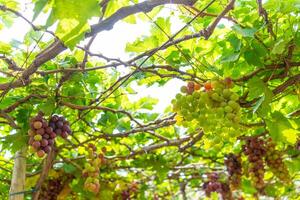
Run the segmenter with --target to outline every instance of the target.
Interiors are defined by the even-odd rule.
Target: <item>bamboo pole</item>
[[[24,195],[23,191],[25,190],[25,186],[26,168],[26,160],[27,146],[25,146],[20,149],[20,150],[16,152],[14,160],[14,164],[12,176],[11,185],[10,189],[9,200],[22,200],[24,199]]]

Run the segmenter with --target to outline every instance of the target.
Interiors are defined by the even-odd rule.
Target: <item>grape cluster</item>
[[[134,197],[135,193],[137,193],[138,189],[138,186],[136,182],[132,182],[127,188],[128,189],[123,190],[121,193],[121,199],[124,200],[129,200],[132,198],[130,197]]]
[[[70,128],[69,122],[63,117],[62,116],[54,115],[53,115],[50,120],[49,125],[52,128],[56,135],[60,135],[63,138],[67,138],[69,134],[73,133],[72,132]]]
[[[265,159],[266,163],[270,169],[274,174],[274,175],[280,179],[280,181],[288,183],[291,180],[290,177],[289,173],[286,166],[283,161],[282,154],[280,151],[275,149],[275,144],[273,143],[271,138],[269,138],[266,144],[266,152]]]
[[[39,200],[57,200],[58,196],[63,189],[64,185],[63,182],[60,177],[57,179],[49,180],[43,184],[40,191]]]
[[[211,195],[211,193],[216,192],[220,194],[221,194],[223,200],[231,200],[232,198],[232,194],[230,188],[228,184],[220,181],[219,179],[219,175],[216,173],[212,173],[208,174],[208,181],[204,182],[203,186],[202,187],[204,190],[207,197],[210,197]]]
[[[83,173],[83,177],[84,177],[88,178],[85,180],[84,187],[86,190],[96,194],[99,192],[100,188],[99,175],[100,167],[103,162],[103,158],[104,158],[103,154],[101,154],[97,155],[97,150],[96,146],[92,144],[88,144],[87,150],[88,154],[88,158],[86,164],[85,162]]]
[[[211,80],[200,86],[199,84],[193,82],[189,82],[188,85],[181,88],[181,93],[177,94],[175,99],[172,100],[173,107],[173,111],[177,113],[176,120],[178,125],[182,125],[182,126],[195,129],[201,127],[205,133],[210,134],[218,135],[224,139],[230,136],[238,136],[240,133],[239,127],[240,117],[240,106],[238,102],[239,96],[231,90],[233,83],[229,77],[222,80],[218,79]],[[207,123],[208,119],[210,123]]]
[[[239,155],[235,155],[231,153],[227,155],[226,158],[224,162],[227,168],[227,169],[229,176],[229,181],[232,189],[238,189],[240,185],[241,182],[242,172],[241,156]]]
[[[246,139],[246,143],[247,144],[243,145],[243,151],[245,155],[247,155],[249,163],[249,167],[248,171],[251,179],[255,188],[259,191],[262,191],[264,187],[264,171],[265,173],[264,165],[264,161],[263,159],[266,154],[266,150],[265,148],[264,141],[263,140],[256,137]]]
[[[49,127],[47,122],[44,118],[42,112],[39,112],[37,116],[36,116],[30,120],[30,129],[28,130],[29,140],[29,145],[31,145],[32,149],[36,152],[38,157],[43,157],[45,154],[50,152],[53,146],[56,135],[51,127]]]

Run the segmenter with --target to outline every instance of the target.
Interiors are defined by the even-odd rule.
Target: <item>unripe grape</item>
[[[232,107],[228,106],[225,106],[224,110],[226,111],[224,112],[231,113],[233,111]]]
[[[233,119],[234,122],[239,123],[240,121],[240,117],[239,116],[235,116]]]
[[[84,165],[85,169],[89,169],[91,166],[91,164],[89,163],[85,163]]]
[[[182,95],[183,94],[177,93],[179,94],[176,94],[175,98],[178,100],[181,99]]]
[[[239,97],[236,93],[234,93],[230,96],[230,100],[235,101],[236,101],[240,98]]]
[[[186,86],[182,86],[180,89],[181,92],[183,93],[187,93],[188,89]]]
[[[222,100],[220,96],[219,97],[218,93],[213,93],[211,96],[211,97],[213,100],[221,102]]]
[[[42,140],[42,136],[40,135],[35,135],[34,138],[35,141],[41,141]]]
[[[88,168],[89,173],[90,172],[94,172],[95,171],[95,167],[92,166]]]
[[[232,113],[228,113],[227,112],[226,117],[231,120],[234,119],[235,115]]]
[[[224,89],[222,93],[223,93],[224,98],[229,99],[232,93],[229,89]]]

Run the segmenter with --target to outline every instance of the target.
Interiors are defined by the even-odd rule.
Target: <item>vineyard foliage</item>
[[[25,37],[8,40],[0,39],[0,199],[149,199],[270,199],[299,199],[300,159],[300,0],[150,0],[49,0],[0,0],[0,27],[3,31],[12,29],[16,22],[26,24],[30,31],[19,30]],[[120,24],[137,29],[148,27],[144,34],[127,43],[123,50],[125,57],[108,56],[101,52],[91,50],[97,40]],[[171,91],[178,93],[169,98],[167,105],[160,106],[160,98],[154,98],[147,90],[158,91],[160,97],[169,96]],[[25,177],[23,190],[13,185],[15,178]],[[117,39],[112,36],[106,48],[115,49]],[[17,170],[20,163],[25,166],[25,174]],[[127,31],[118,33],[121,38]],[[19,162],[23,157],[27,162]]]

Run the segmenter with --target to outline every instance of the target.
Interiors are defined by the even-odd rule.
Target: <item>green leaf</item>
[[[4,54],[8,54],[11,53],[12,50],[10,45],[4,42],[0,41],[0,53]]]
[[[240,53],[233,53],[227,56],[222,57],[221,62],[222,63],[232,62],[237,61],[240,55]]]
[[[297,130],[293,129],[289,128],[290,129],[286,129],[282,131],[283,136],[287,139],[285,140],[292,145],[296,145],[295,144],[297,141],[298,136],[299,138],[300,132]]]
[[[3,150],[4,149],[10,149],[12,154],[19,150],[25,145],[28,138],[22,131],[19,131],[15,134],[14,134],[6,136],[3,138],[5,142],[1,142]]]
[[[40,105],[39,108],[42,112],[44,112],[45,115],[49,115],[54,111],[55,107],[55,99],[53,98],[48,98],[46,102]]]
[[[256,190],[252,185],[250,181],[251,180],[243,179],[242,182],[241,188],[242,186],[242,191],[248,194],[252,194],[256,193]]]
[[[230,43],[232,47],[233,47],[235,51],[239,51],[241,47],[242,43],[241,41],[235,34],[231,34],[227,39]]]
[[[281,54],[285,51],[287,43],[289,42],[282,39],[281,39],[277,42],[276,42],[271,52],[273,54]]]
[[[253,39],[255,32],[256,34],[257,29],[253,28],[243,28],[238,25],[234,25],[233,27],[232,25],[232,29],[235,31],[239,34],[240,34],[245,37],[252,37]]]
[[[256,98],[263,94],[265,90],[265,84],[261,79],[257,77],[254,77],[248,81],[249,94],[248,95],[249,98],[252,99]]]
[[[149,109],[147,110],[152,110],[154,105],[158,103],[158,100],[154,98],[148,97],[144,97],[142,98],[136,103],[138,108]]]
[[[0,109],[6,108],[11,105],[16,101],[22,98],[21,96],[10,96],[6,97],[2,100],[0,105]]]
[[[271,116],[271,119],[267,120],[266,121],[267,129],[268,129],[271,136],[274,141],[281,142],[288,144],[294,144],[297,137],[298,137],[299,131],[295,130],[294,129],[288,120],[282,113],[278,112],[274,112]]]
[[[70,174],[76,171],[76,168],[71,164],[65,164],[67,163],[63,164],[63,168],[65,172]]]
[[[257,51],[252,50],[248,50],[244,52],[244,57],[248,64],[250,65],[259,66],[263,66],[263,64],[260,59],[260,56],[255,52]]]
[[[298,173],[300,170],[300,158],[295,158],[293,159],[286,162],[286,163],[288,167],[290,173]]]
[[[36,19],[43,9],[47,4],[48,0],[38,0],[35,4],[34,11],[33,9],[34,13],[32,20],[33,21]]]
[[[83,1],[71,0],[54,0],[53,9],[47,21],[47,26],[52,25],[55,21],[59,21],[56,31],[56,35],[63,40],[68,47],[72,49],[83,37],[85,32],[89,30],[88,19],[94,16],[98,16],[100,13],[100,9],[99,4],[97,0],[87,0]]]
[[[255,104],[253,108],[253,113],[255,113],[261,105],[265,99],[265,95],[264,95],[261,97],[260,98]]]
[[[135,24],[136,23],[136,19],[134,15],[131,15],[127,17],[123,20],[126,22],[131,24]]]

